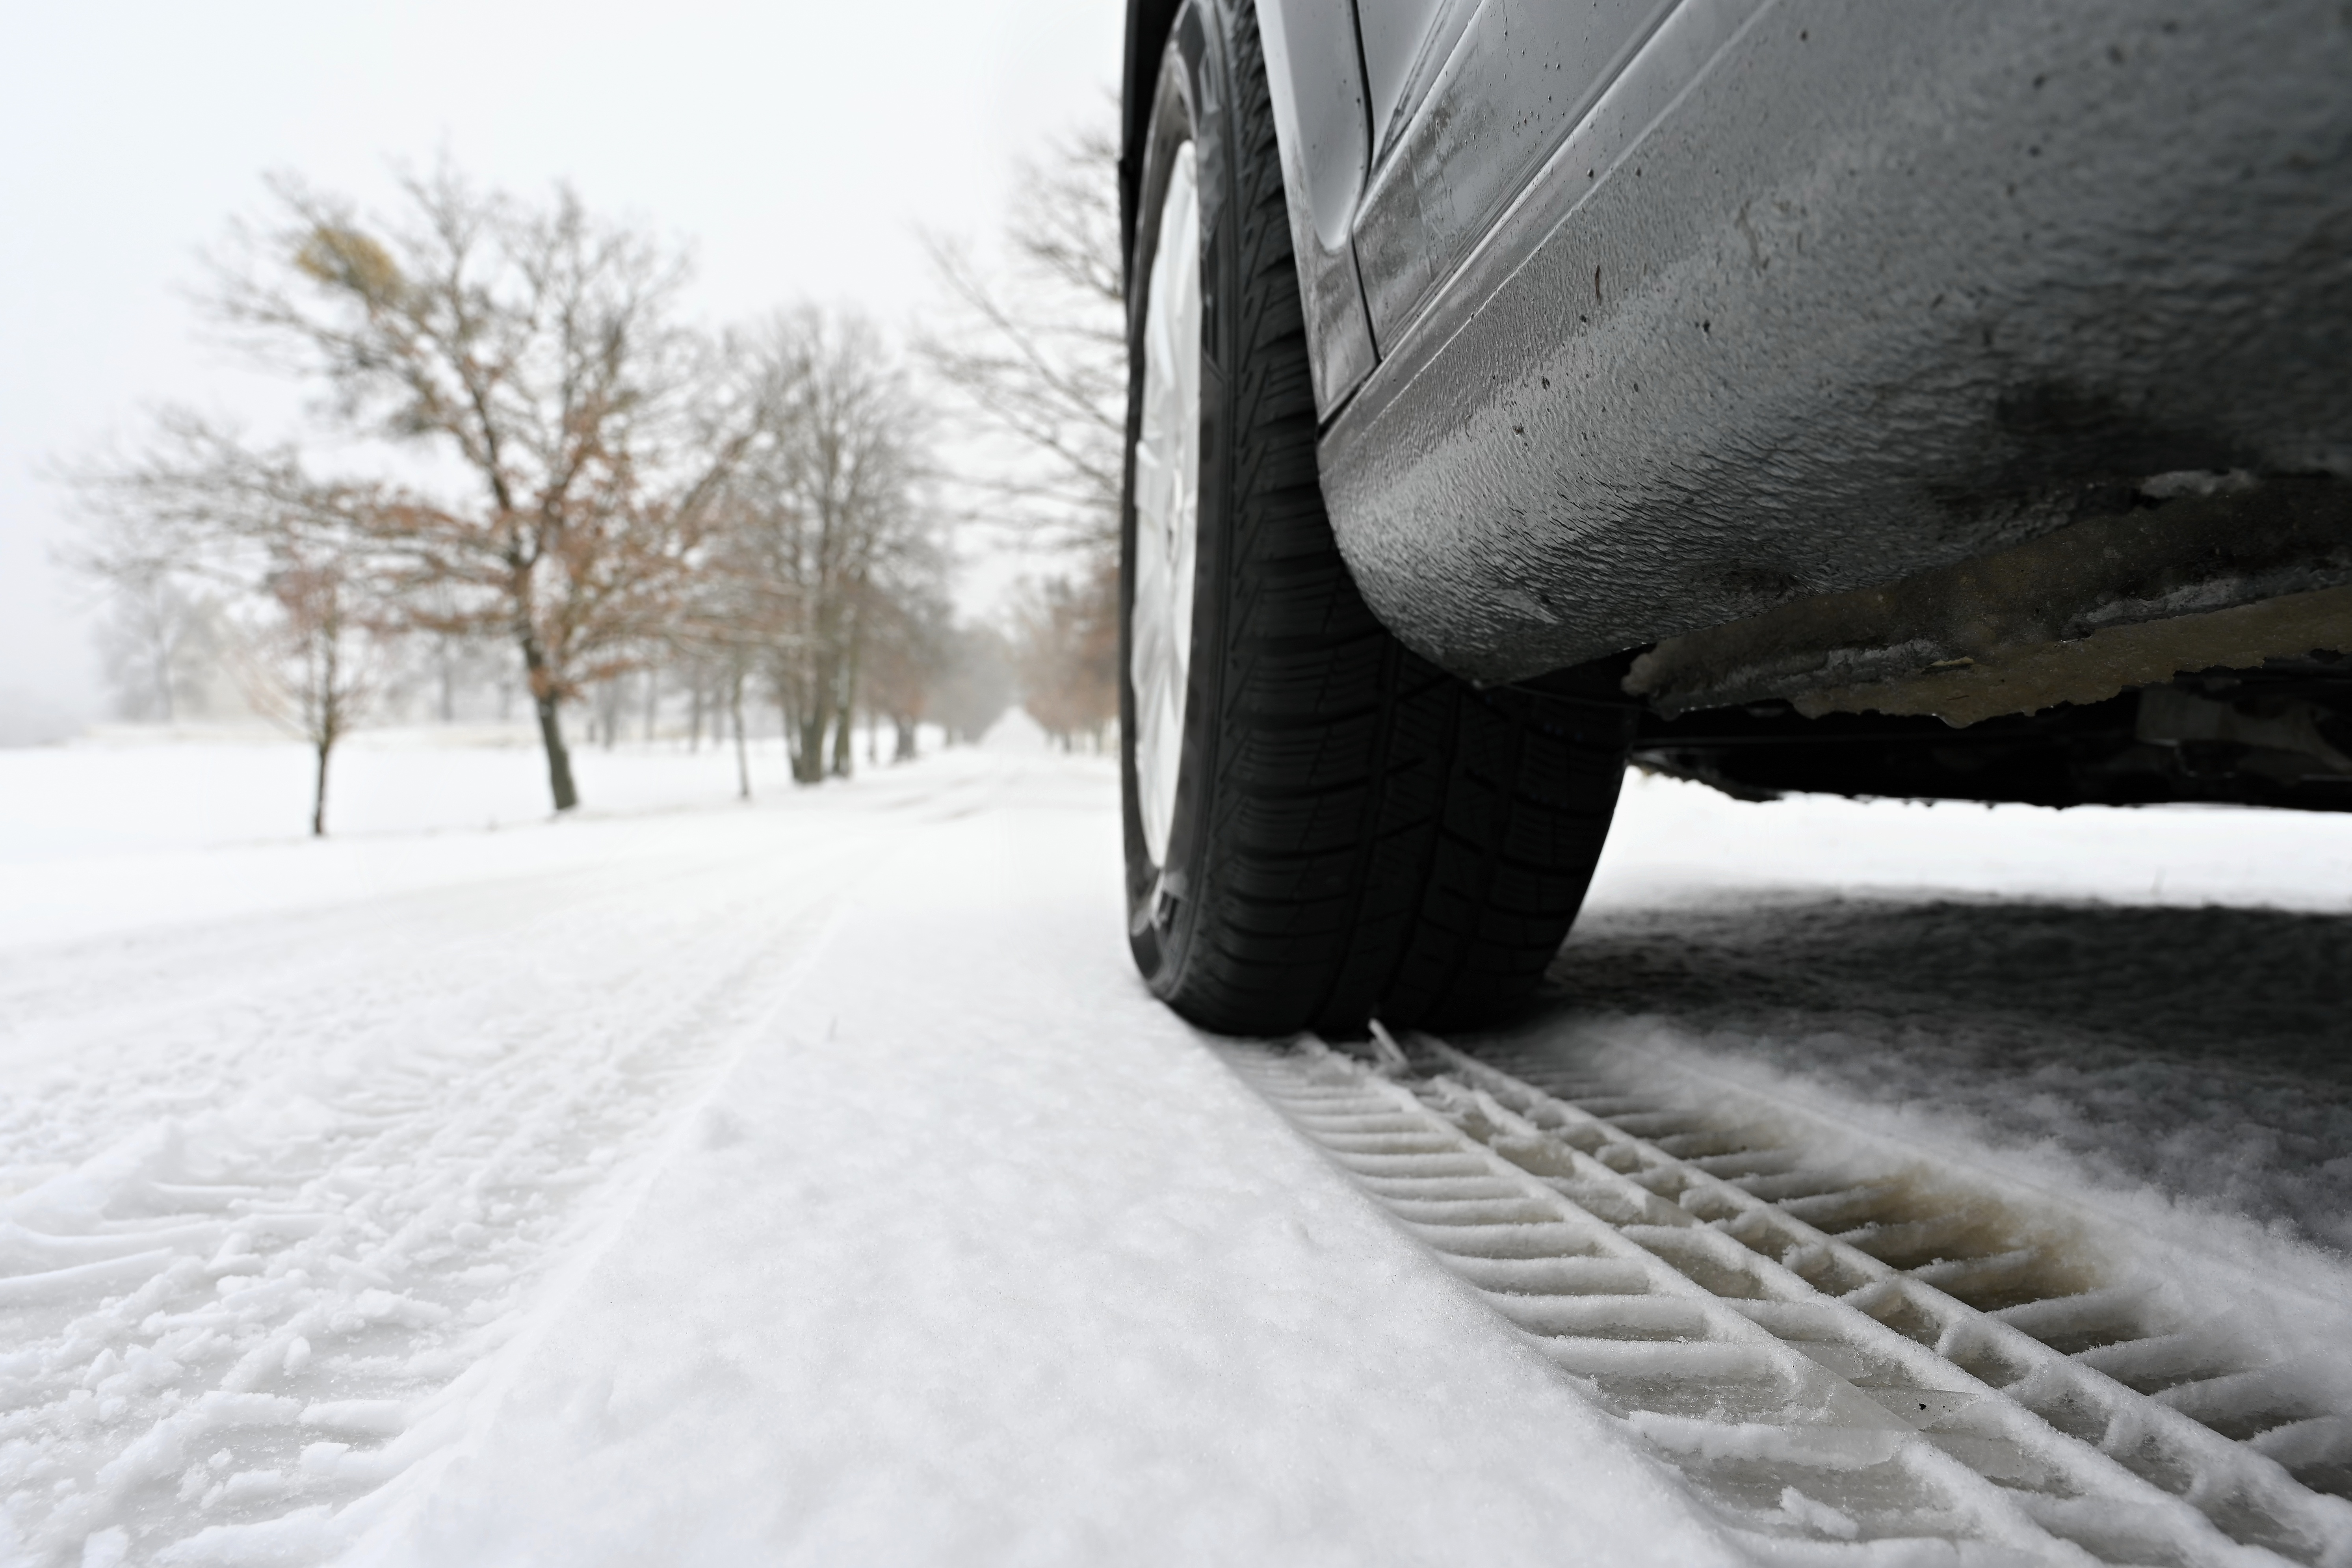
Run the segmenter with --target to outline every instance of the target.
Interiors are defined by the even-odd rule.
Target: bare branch
[[[926,241],[951,315],[946,326],[925,336],[918,345],[927,365],[955,395],[967,427],[996,458],[957,478],[968,510],[1097,558],[1115,547],[1123,479],[1127,381],[1126,332],[1116,199],[1116,152],[1107,132],[1087,132],[1063,141],[1045,162],[1023,167],[1004,243],[1010,265],[1001,275],[985,270],[954,242],[935,237]]]

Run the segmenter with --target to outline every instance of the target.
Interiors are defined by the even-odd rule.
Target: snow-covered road
[[[226,918],[158,924],[138,899],[122,900],[117,932],[63,944],[21,940],[0,961],[1,1074],[10,1089],[0,1122],[2,1388],[0,1471],[11,1521],[37,1562],[111,1530],[152,1547],[220,1521],[278,1521],[260,1534],[320,1539],[326,1508],[372,1495],[460,1432],[495,1362],[652,1173],[668,1131],[768,1018],[843,889],[908,838],[898,816],[866,809],[815,822],[761,814],[568,825],[559,833],[338,847],[306,864],[287,849],[215,853],[207,884],[169,883],[184,858],[150,862],[166,910],[211,893]],[[894,804],[933,816],[990,787],[964,779]],[[409,884],[394,896],[337,897],[337,886],[379,887],[378,868]],[[257,884],[275,881],[280,912],[244,913]]]
[[[0,1563],[1732,1563],[1760,1548],[1289,1126],[1197,1036],[1140,995],[1120,948],[1113,778],[1092,762],[964,752],[771,805],[305,844],[142,844],[67,851],[20,832],[0,911]],[[2352,1345],[2324,1302],[2352,1296],[2339,1226],[2352,1186],[2342,959],[2352,954],[2352,822],[2216,812],[2061,814],[1799,802],[1759,808],[1641,780],[1548,1012],[1483,1051],[1553,1056],[1739,1101],[2047,1191],[2077,1227],[2140,1237],[2210,1313],[2247,1289],[2324,1304],[2272,1323],[2303,1357]],[[2193,953],[2233,955],[2203,984],[2181,978]]]

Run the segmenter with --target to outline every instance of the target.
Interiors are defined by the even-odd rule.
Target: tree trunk
[[[551,694],[533,700],[548,766],[551,794],[555,809],[560,813],[576,808],[579,799],[572,771],[569,753],[562,736],[558,701]]]
[[[314,805],[311,824],[313,837],[325,837],[325,813],[330,756],[333,742],[331,738],[323,737],[315,742],[316,763],[314,791]]]
[[[730,706],[732,717],[732,723],[739,777],[739,798],[747,801],[752,797],[748,764],[748,757],[741,697],[742,680],[739,675],[731,687]]]
[[[170,644],[167,638],[159,637],[157,653],[154,660],[155,689],[162,722],[168,727],[175,722],[175,698]]]
[[[831,698],[836,673],[833,660],[820,655],[806,689],[797,692],[799,711],[790,716],[795,737],[792,773],[797,784],[816,784],[826,777],[827,748],[833,711]]]
[[[594,692],[593,712],[602,749],[609,752],[614,749],[626,697],[624,678],[614,677],[599,684]]]
[[[896,733],[896,748],[893,760],[895,763],[915,760],[917,756],[917,723],[913,720],[902,717],[895,719]]]
[[[792,762],[795,783],[809,784],[820,784],[825,776],[825,746],[832,716],[829,708],[819,705],[813,713],[800,719],[797,724],[797,744]]]
[[[526,628],[519,638],[547,762],[554,808],[558,813],[576,808],[579,799],[572,775],[569,754],[562,731],[559,700],[543,654],[532,631]]]
[[[835,717],[832,772],[836,776],[846,778],[852,775],[855,758],[854,709],[860,659],[857,643],[854,638],[849,655],[837,674],[835,691]]]

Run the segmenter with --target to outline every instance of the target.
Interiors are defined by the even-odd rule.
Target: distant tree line
[[[200,297],[205,316],[261,363],[292,373],[314,394],[301,435],[269,445],[184,410],[163,411],[136,445],[70,469],[89,523],[72,562],[112,589],[109,644],[118,684],[147,694],[148,716],[172,720],[206,671],[230,670],[247,704],[297,728],[316,752],[315,831],[324,831],[329,765],[339,740],[393,695],[436,684],[444,718],[462,688],[501,676],[535,722],[557,810],[579,804],[563,714],[580,706],[609,745],[630,702],[684,697],[694,742],[722,728],[741,753],[748,704],[772,707],[801,783],[850,773],[860,716],[904,758],[927,717],[961,734],[986,727],[1018,661],[999,637],[954,626],[929,415],[884,334],[855,313],[803,307],[734,331],[702,332],[681,320],[684,258],[638,227],[594,216],[566,189],[540,203],[478,186],[446,166],[402,181],[397,212],[381,216],[289,178],[273,181],[268,221],[235,228]]]

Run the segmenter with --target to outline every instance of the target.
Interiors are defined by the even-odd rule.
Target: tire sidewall
[[[1226,217],[1233,201],[1224,15],[1214,0],[1188,0],[1175,20],[1160,73],[1141,174],[1128,304],[1129,376],[1119,576],[1119,669],[1123,834],[1130,948],[1150,991],[1165,999],[1180,990],[1201,909],[1212,893],[1208,849],[1219,760],[1234,521],[1227,370],[1233,348],[1222,341],[1236,292],[1238,263]],[[1165,863],[1152,863],[1141,823],[1136,760],[1136,703],[1132,679],[1132,618],[1136,559],[1135,450],[1140,437],[1144,339],[1162,203],[1176,152],[1187,140],[1194,144],[1200,205],[1202,308],[1200,473],[1192,626],[1180,768]]]

